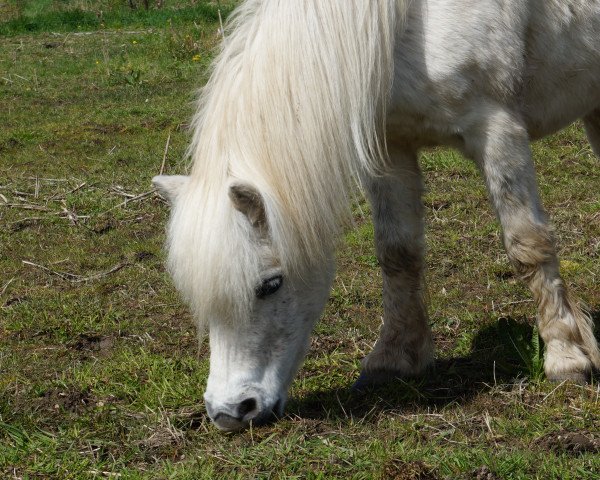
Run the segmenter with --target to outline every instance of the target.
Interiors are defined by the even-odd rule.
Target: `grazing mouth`
[[[282,416],[285,404],[281,397],[279,398],[270,410],[259,413],[253,417],[246,418],[242,416],[236,417],[226,413],[220,412],[213,416],[210,413],[210,409],[208,409],[209,416],[217,428],[225,432],[238,432],[247,428],[251,425],[256,426],[268,425],[274,422]]]

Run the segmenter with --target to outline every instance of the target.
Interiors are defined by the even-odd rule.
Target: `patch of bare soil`
[[[557,453],[565,453],[575,455],[586,452],[593,453],[600,453],[600,439],[588,432],[572,432],[560,431],[547,434],[537,439],[535,443],[543,449]]]
[[[382,479],[387,480],[439,480],[439,477],[426,465],[422,462],[418,461],[406,462],[398,459],[394,459],[386,463],[386,464],[382,473]]]
[[[316,336],[316,335],[311,338],[311,351],[320,354],[330,354],[338,350],[342,350],[344,347],[344,339],[331,335],[324,335]]]
[[[71,389],[64,391],[56,389],[46,390],[39,400],[39,405],[42,410],[56,412],[56,411],[65,410],[76,413],[82,412],[90,406],[95,404],[96,400],[92,393],[87,389],[81,390]]]
[[[148,251],[140,251],[136,253],[134,257],[137,262],[141,262],[155,258],[157,256],[153,253]]]
[[[296,421],[304,430],[305,437],[309,437],[321,435],[325,434],[330,433],[332,429],[327,423],[321,420],[315,419],[304,419],[300,418]]]
[[[106,213],[97,217],[92,218],[88,225],[89,231],[99,235],[102,235],[112,230],[117,227],[117,222],[114,218],[110,213]]]
[[[38,217],[28,218],[21,219],[11,223],[9,226],[10,231],[14,233],[19,232],[27,228],[32,227],[39,226],[43,219]]]
[[[151,458],[168,458],[172,460],[177,460],[181,454],[181,449],[185,443],[185,434],[171,425],[161,425],[153,427],[146,438],[139,442],[139,446],[145,451],[146,457]]]
[[[137,443],[143,452],[146,461],[156,461],[167,458],[174,462],[182,459],[182,450],[186,443],[186,434],[172,422],[170,416],[165,411],[155,424],[150,422],[144,426],[147,430],[146,436]]]
[[[4,303],[2,306],[6,308],[21,303],[28,300],[27,296],[16,296],[8,298]]]
[[[178,413],[174,414],[173,421],[173,426],[182,431],[193,430],[199,429],[204,425],[210,424],[210,420],[206,411],[194,409],[181,409]]]
[[[486,466],[483,466],[476,469],[472,472],[471,478],[475,480],[503,480],[495,474]]]
[[[106,355],[111,350],[114,345],[115,341],[114,337],[94,334],[89,334],[85,333],[80,335],[72,342],[71,347],[76,350],[87,353],[96,353],[102,355]]]

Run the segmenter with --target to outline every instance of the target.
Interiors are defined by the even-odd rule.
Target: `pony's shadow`
[[[428,407],[440,408],[450,404],[466,404],[482,393],[491,391],[495,386],[543,380],[543,343],[532,325],[509,318],[500,318],[496,322],[481,329],[473,339],[471,350],[468,355],[437,359],[434,366],[422,379],[398,380],[376,387],[359,391],[354,390],[349,386],[345,388],[320,390],[300,398],[291,399],[286,409],[289,414],[307,419],[331,420],[353,418],[376,418],[376,414],[388,410],[419,411]],[[597,325],[596,336],[600,342],[600,305],[590,313]]]

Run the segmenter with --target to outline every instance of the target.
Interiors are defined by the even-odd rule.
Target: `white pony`
[[[156,177],[153,184],[172,201],[172,214],[168,228],[168,265],[176,285],[193,311],[200,328],[209,328],[211,359],[205,399],[208,414],[220,430],[237,430],[282,413],[290,384],[306,352],[310,332],[327,299],[334,272],[334,248],[349,214],[349,200],[356,177],[363,183],[372,205],[377,252],[383,275],[384,321],[378,342],[363,363],[360,384],[422,374],[433,361],[432,340],[423,297],[424,234],[423,230],[422,181],[416,155],[421,147],[449,144],[474,160],[482,172],[503,230],[504,245],[517,271],[529,285],[539,308],[538,326],[546,346],[545,369],[548,379],[584,381],[594,367],[600,367],[600,356],[591,321],[569,296],[560,277],[552,233],[539,199],[529,143],[582,117],[594,151],[600,155],[600,0],[247,0],[236,10],[210,79],[202,93],[190,149],[193,166],[190,176]]]

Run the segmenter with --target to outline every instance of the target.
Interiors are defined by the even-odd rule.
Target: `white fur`
[[[209,325],[211,340],[211,367],[206,396],[210,415],[221,429],[238,429],[282,406],[293,375],[302,359],[310,331],[324,304],[331,280],[333,251],[342,225],[346,222],[353,178],[361,177],[375,208],[378,253],[384,274],[385,325],[373,355],[364,364],[366,374],[390,370],[404,374],[420,374],[433,357],[422,299],[422,230],[419,169],[414,159],[419,148],[437,144],[454,146],[479,162],[503,228],[507,250],[540,304],[540,327],[550,343],[567,337],[583,353],[576,374],[600,362],[588,321],[570,302],[559,278],[551,233],[538,197],[529,149],[529,138],[540,138],[585,115],[588,132],[597,149],[600,132],[600,1],[574,2],[563,0],[312,0],[285,2],[278,0],[246,0],[235,13],[209,81],[201,94],[190,151],[193,166],[189,181],[156,179],[156,184],[174,201],[168,236],[169,269],[201,327]],[[267,224],[260,228],[229,200],[230,185],[241,183],[256,193],[256,211],[263,212]],[[255,288],[272,274],[283,274],[283,287],[271,297],[256,299]],[[236,418],[240,401],[255,398],[256,409]],[[406,328],[420,333],[421,340],[401,336]],[[560,363],[560,353],[571,346],[553,352],[552,365]],[[394,187],[407,196],[389,193]]]

